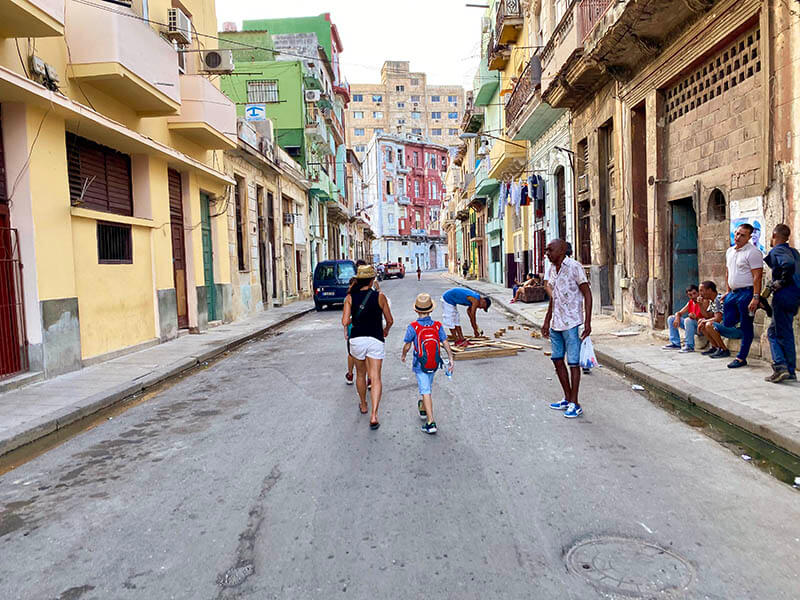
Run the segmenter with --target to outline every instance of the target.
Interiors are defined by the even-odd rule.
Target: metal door
[[[178,328],[188,328],[189,324],[188,315],[188,306],[186,276],[185,242],[184,225],[182,206],[182,185],[180,173],[169,168],[168,173],[168,188],[170,208],[171,242],[172,240],[174,282],[176,293]]]
[[[672,312],[679,310],[686,302],[686,295],[685,290],[689,284],[697,284],[699,275],[697,248],[697,226],[696,215],[691,198],[686,198],[671,203],[672,223],[671,235],[672,239],[671,267],[672,289]]]
[[[277,247],[275,241],[275,219],[274,212],[275,208],[274,201],[274,197],[272,192],[267,192],[267,226],[269,246],[271,253],[272,281],[272,298],[277,298],[277,292],[278,288],[277,281],[278,266],[277,259]]]
[[[200,194],[202,243],[204,274],[204,284],[206,288],[207,309],[208,321],[214,321],[218,320],[217,313],[213,261],[213,244],[210,217],[210,199],[208,195],[202,192]]]

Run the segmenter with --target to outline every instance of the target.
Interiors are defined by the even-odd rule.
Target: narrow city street
[[[387,341],[380,429],[372,432],[358,408],[354,387],[345,386],[345,350],[338,308],[313,313],[187,377],[145,401],[0,477],[0,599],[103,599],[350,598],[557,599],[612,598],[797,599],[800,552],[800,495],[633,391],[625,380],[604,368],[583,379],[584,417],[570,421],[547,406],[562,396],[549,359],[540,351],[526,351],[518,356],[457,362],[452,383],[440,372],[433,391],[439,434],[424,435],[416,411],[417,389],[412,371],[398,359],[415,294],[428,290],[438,302],[448,282],[438,273],[426,273],[421,283],[413,277],[383,283],[397,321]],[[510,322],[495,309],[477,316],[487,334]]]

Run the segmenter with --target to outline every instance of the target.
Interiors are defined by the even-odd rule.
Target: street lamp
[[[516,143],[505,139],[500,137],[495,136],[485,133],[471,133],[465,132],[459,135],[459,139],[465,140],[474,139],[480,137],[486,137],[499,140],[511,145],[527,150],[527,146]]]

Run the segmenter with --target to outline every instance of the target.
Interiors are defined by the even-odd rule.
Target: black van
[[[313,277],[314,301],[316,310],[320,311],[326,305],[343,303],[346,297],[350,281],[356,274],[356,267],[354,262],[349,260],[334,260],[318,262]]]

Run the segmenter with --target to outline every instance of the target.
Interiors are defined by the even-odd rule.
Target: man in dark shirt
[[[793,320],[800,306],[800,253],[787,243],[791,234],[790,228],[784,224],[779,224],[774,228],[771,241],[772,249],[764,261],[772,269],[773,311],[773,320],[767,332],[773,361],[773,374],[766,378],[767,382],[779,383],[785,380],[796,380],[796,351],[793,327]]]

